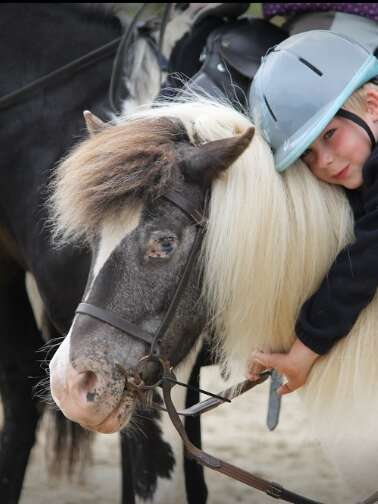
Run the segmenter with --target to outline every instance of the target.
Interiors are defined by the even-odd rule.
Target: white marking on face
[[[142,205],[137,206],[132,209],[126,207],[115,220],[108,220],[103,223],[100,235],[100,240],[99,247],[93,270],[92,282],[90,288],[88,289],[86,297],[89,295],[93,282],[111,254],[123,239],[137,227],[140,221]]]
[[[138,225],[140,220],[142,205],[131,210],[127,208],[121,213],[116,220],[108,221],[104,222],[102,227],[99,248],[94,267],[93,272],[92,286],[95,279],[101,269],[113,251],[125,236],[132,232]],[[67,389],[67,376],[70,366],[70,341],[72,329],[74,325],[75,318],[69,332],[52,359],[49,365],[51,390],[54,401],[59,405],[59,397],[63,397]],[[89,288],[87,292],[87,298],[91,289]]]
[[[67,369],[69,365],[70,361],[70,343],[71,329],[65,338],[54,355],[49,365],[50,377],[50,385],[52,396],[57,405],[59,406],[59,398],[55,391],[60,391],[59,396],[66,388],[66,383]],[[73,327],[73,323],[71,327]]]

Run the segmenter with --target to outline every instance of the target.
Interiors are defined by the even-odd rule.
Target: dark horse
[[[0,237],[0,317],[2,328],[0,339],[0,390],[4,413],[4,422],[1,434],[0,469],[0,494],[2,503],[11,504],[18,502],[30,451],[35,441],[35,434],[44,404],[33,395],[33,388],[45,374],[40,364],[44,356],[37,352],[47,339],[66,334],[71,324],[75,308],[82,296],[90,267],[91,255],[89,248],[68,245],[59,249],[52,248],[45,203],[47,183],[58,159],[65,155],[74,141],[82,137],[84,132],[82,111],[89,108],[105,118],[109,109],[107,95],[114,56],[110,56],[80,72],[65,77],[21,100],[2,112],[1,132]],[[107,16],[99,9],[79,4],[3,4],[1,8],[0,29],[2,78],[0,84],[0,97],[24,86],[121,35],[121,24],[115,17]],[[138,438],[122,436],[122,454],[124,466],[124,502],[134,503],[134,492],[143,499],[153,498],[158,480],[169,480],[175,462],[168,441],[163,439],[162,427],[158,425],[159,415],[155,413],[140,421],[145,435]],[[42,323],[37,327],[25,285],[25,272],[33,274],[43,305]],[[196,490],[188,490],[188,498],[195,502],[204,502],[206,492],[199,473],[199,483]],[[77,429],[71,427],[72,448],[70,458],[74,458],[81,435]],[[57,445],[62,446],[63,439],[70,431],[61,421]],[[132,466],[125,466],[132,456]],[[155,456],[144,456],[152,450]]]

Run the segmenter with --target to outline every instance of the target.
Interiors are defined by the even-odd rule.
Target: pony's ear
[[[94,135],[104,129],[106,125],[106,123],[104,122],[88,110],[83,111],[84,120],[85,118],[86,127],[90,135]]]
[[[243,134],[220,140],[212,141],[195,148],[191,148],[188,153],[184,156],[183,165],[184,172],[190,179],[205,185],[209,184],[222,172],[228,169],[244,151],[250,143],[254,134],[254,128],[250,126]]]

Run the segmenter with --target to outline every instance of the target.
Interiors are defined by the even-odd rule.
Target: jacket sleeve
[[[363,192],[363,199],[364,213],[355,222],[355,241],[343,249],[338,255],[319,288],[303,305],[296,326],[296,332],[299,339],[308,347],[319,354],[324,354],[340,339],[349,333],[361,312],[373,298],[378,286],[378,178],[375,174],[378,170],[377,164],[375,161],[373,176],[368,177],[368,186]]]

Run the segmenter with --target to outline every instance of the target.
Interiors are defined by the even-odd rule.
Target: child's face
[[[322,181],[332,184],[340,185],[349,189],[357,189],[363,184],[362,169],[364,164],[371,152],[371,144],[367,133],[359,126],[350,120],[336,116],[327,126],[315,141],[305,152],[301,158],[307,165],[313,174]],[[361,116],[368,124],[375,135],[376,124],[367,115]]]

